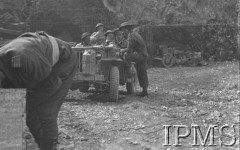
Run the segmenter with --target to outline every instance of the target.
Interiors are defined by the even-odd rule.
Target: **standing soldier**
[[[31,33],[30,32],[22,35],[0,48],[0,87],[5,88],[27,88],[26,101],[26,123],[36,142],[40,149],[41,150],[57,150],[58,134],[57,119],[60,108],[70,87],[77,68],[77,58],[75,54],[67,43],[59,39],[53,37],[43,32]]]
[[[93,44],[100,45],[104,43],[106,39],[104,33],[105,35],[105,28],[104,24],[100,23],[99,22],[96,26],[97,32],[95,32],[92,34],[90,40],[91,38],[91,43]]]
[[[137,25],[133,22],[130,21],[126,22],[125,22],[120,25],[120,30],[124,32],[122,33],[128,36],[127,41],[128,43],[127,48],[121,50],[122,53],[125,53],[125,58],[128,62],[132,61],[136,63],[136,67],[139,83],[142,88],[142,92],[137,96],[143,97],[148,96],[148,92],[147,91],[148,85],[147,66],[147,61],[148,55],[146,45],[143,39],[140,34],[134,31],[133,30],[135,25]]]

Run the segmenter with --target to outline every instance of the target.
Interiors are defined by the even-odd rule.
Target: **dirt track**
[[[239,146],[239,107],[239,66],[237,62],[229,62],[225,63],[216,63],[203,67],[177,67],[168,69],[160,68],[153,68],[149,69],[149,73],[150,85],[149,90],[150,94],[149,98],[140,98],[126,95],[123,86],[121,89],[120,102],[107,102],[106,98],[106,94],[81,93],[77,91],[70,91],[66,101],[61,110],[59,118],[59,126],[61,147],[65,150],[102,150],[175,150],[177,149],[186,150],[190,149],[195,150],[218,150],[237,149]],[[208,126],[212,124],[218,127],[226,123],[230,125],[235,125],[235,132],[231,129],[223,132],[230,135],[230,137],[222,137],[217,130],[215,132],[215,143],[218,147],[198,147],[192,148],[193,140],[193,132],[186,138],[179,140],[183,147],[164,147],[165,135],[164,125],[186,125],[190,127],[195,124],[200,126],[204,137],[205,137]],[[231,136],[235,133],[237,140],[235,145],[231,147],[219,147],[219,137],[223,138],[223,142],[231,142]],[[174,128],[170,128],[170,144],[174,144]],[[180,134],[184,134],[186,129],[181,129]],[[208,139],[207,144],[210,144]]]

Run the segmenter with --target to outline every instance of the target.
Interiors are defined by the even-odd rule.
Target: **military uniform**
[[[127,58],[125,58],[135,62],[136,63],[136,67],[139,83],[141,87],[148,87],[149,82],[148,84],[147,67],[147,61],[148,55],[146,46],[144,41],[142,37],[136,32],[133,32],[128,35],[128,40],[127,38],[128,43],[127,47],[128,51],[126,55]]]
[[[94,32],[91,36],[90,39],[92,44],[100,45],[104,43],[106,39],[105,34],[103,31],[96,31],[98,32]],[[102,26],[102,27],[106,27],[101,23],[99,23],[96,25],[96,29],[97,29]]]
[[[92,44],[101,45],[103,42],[104,44],[105,39],[106,40],[105,36],[103,32],[94,32],[91,36],[91,38],[90,36],[91,42]]]
[[[120,49],[126,48],[128,44],[127,40],[123,39],[121,40],[116,42],[117,47],[122,48]]]
[[[116,46],[114,39],[114,32],[112,30],[108,30],[105,34],[106,40],[103,45],[106,46]],[[112,35],[113,36],[109,37],[110,33]]]
[[[126,40],[125,38],[124,40],[122,33],[119,28],[115,28],[117,29],[114,29],[115,43],[117,47],[121,49],[126,48],[128,44]]]
[[[59,39],[50,36],[43,32],[38,33],[26,33],[15,39],[1,48],[0,49],[0,70],[4,73],[6,78],[2,82],[2,88],[27,88],[26,103],[26,122],[28,127],[40,149],[41,150],[55,150],[57,142],[58,134],[57,119],[58,113],[66,95],[72,83],[72,80],[75,74],[77,66],[77,58],[75,54],[67,43]]]

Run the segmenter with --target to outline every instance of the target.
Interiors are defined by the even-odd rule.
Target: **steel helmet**
[[[106,36],[111,33],[114,34],[114,31],[112,30],[107,30],[107,31],[104,35]]]
[[[129,27],[133,27],[137,25],[138,24],[137,21],[131,21],[133,20],[125,22],[124,22],[120,25],[119,29],[121,30],[122,28]]]
[[[96,25],[96,29],[97,28],[101,26],[105,27],[103,23],[99,23]]]
[[[92,35],[90,33],[86,32],[84,32],[81,37],[81,41],[85,39],[83,38],[87,38],[85,37]]]
[[[121,30],[118,28],[117,28],[113,30],[114,34],[115,34],[119,31]]]

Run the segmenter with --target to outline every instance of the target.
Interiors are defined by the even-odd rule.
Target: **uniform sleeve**
[[[129,34],[128,37],[127,42],[127,46],[128,52],[133,52],[135,46],[134,42],[135,44],[134,35],[133,34]]]

